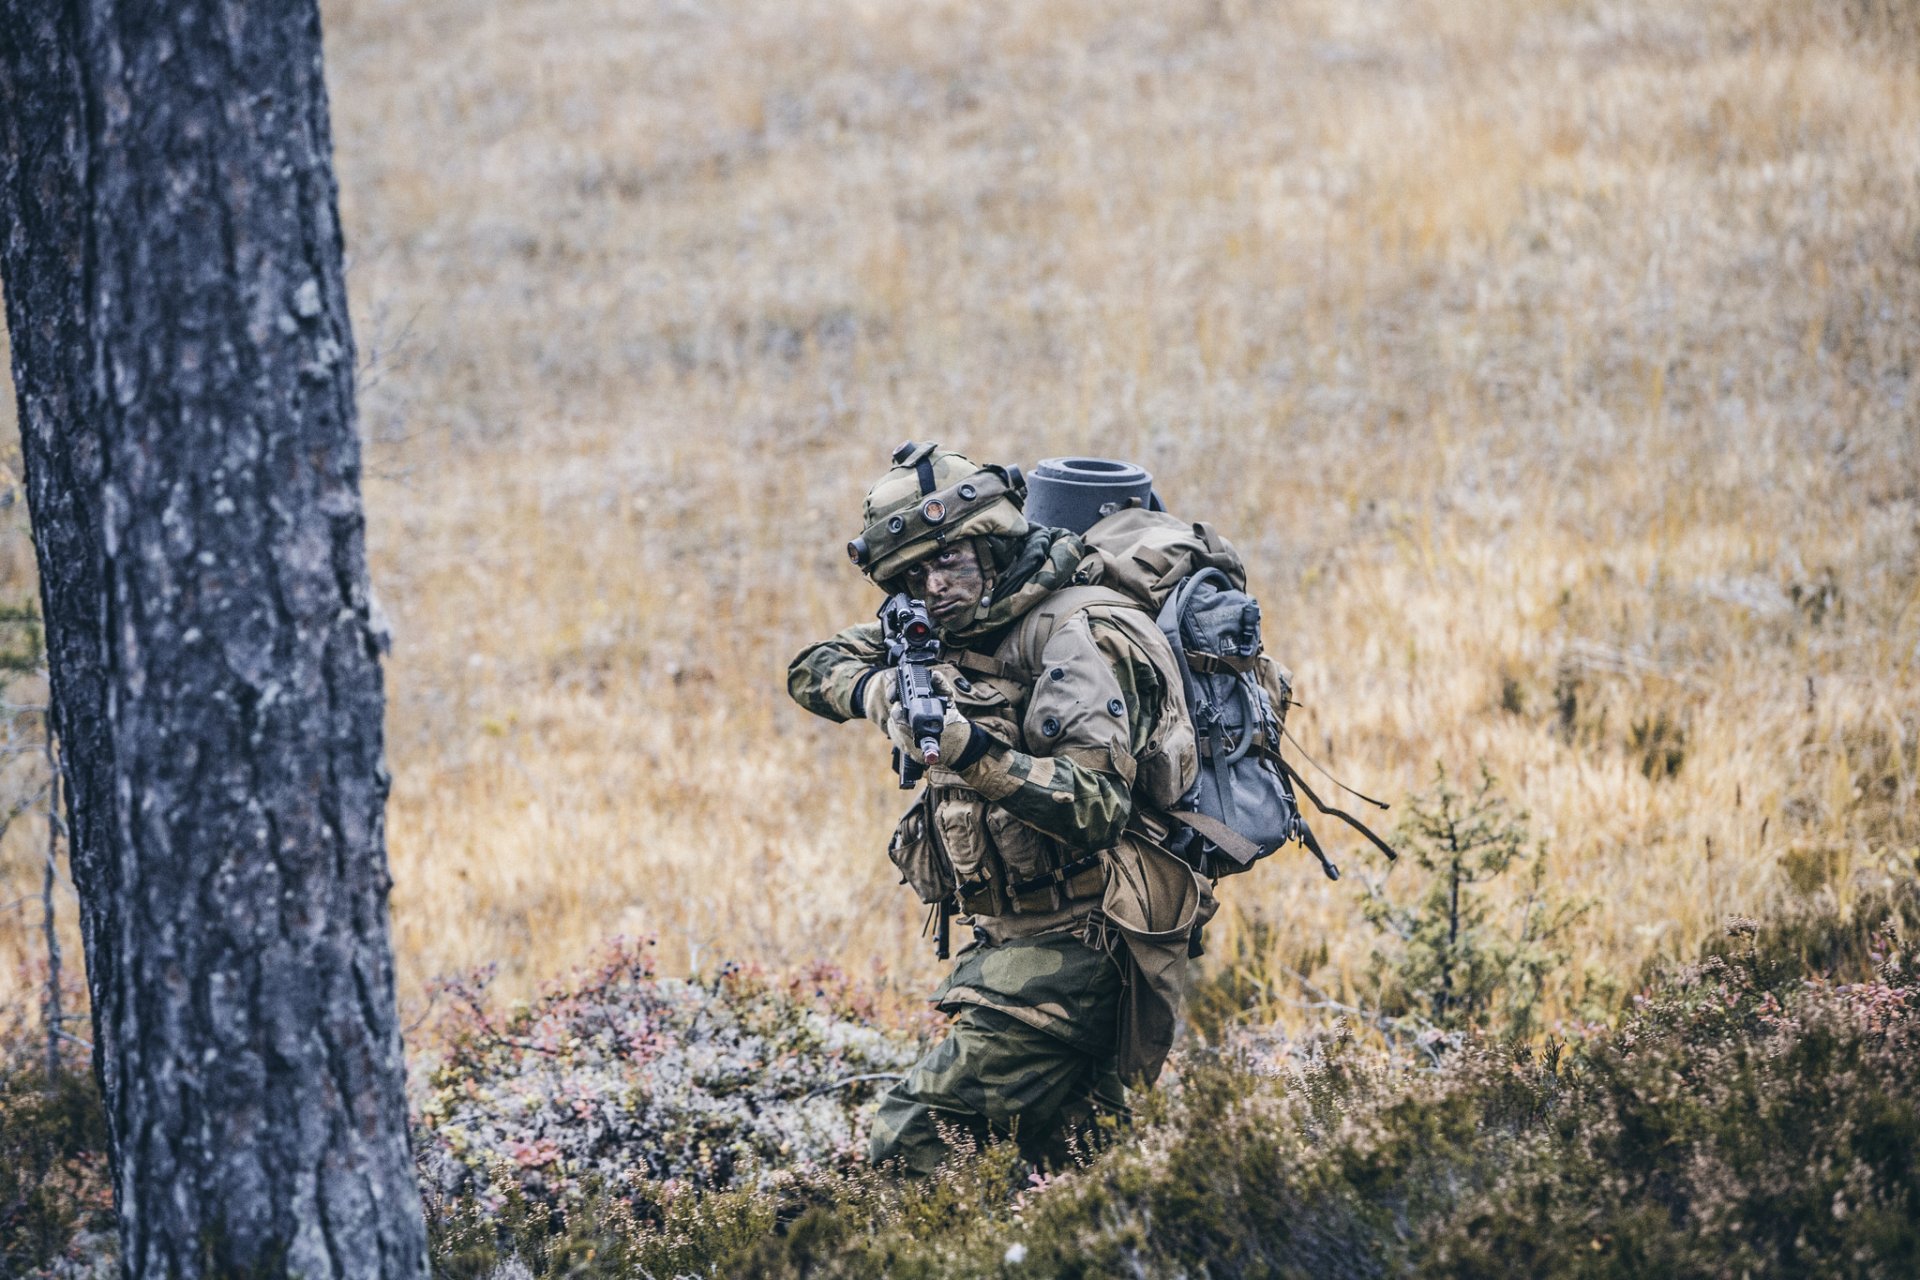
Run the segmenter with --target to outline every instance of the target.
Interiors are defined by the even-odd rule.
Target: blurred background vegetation
[[[502,993],[526,993],[615,933],[656,936],[663,973],[710,972],[725,958],[791,971],[826,957],[910,1003],[937,971],[882,848],[900,801],[871,736],[814,722],[784,699],[782,666],[804,641],[869,613],[878,600],[842,556],[865,485],[900,438],[937,438],[987,460],[1098,452],[1149,465],[1174,509],[1211,518],[1247,551],[1278,652],[1296,669],[1301,741],[1332,770],[1389,801],[1487,764],[1550,858],[1483,886],[1490,913],[1575,903],[1526,1015],[1539,1030],[1612,1013],[1648,961],[1692,955],[1723,918],[1816,899],[1837,909],[1914,873],[1920,828],[1920,13],[1909,0],[1127,0],[905,4],[899,0],[331,0],[323,5],[362,383],[374,580],[396,637],[389,668],[395,933],[410,1020],[436,977],[492,962]],[[1416,866],[1367,892],[1289,854],[1226,886],[1209,974],[1232,1019],[1306,1027],[1315,1002],[1374,999],[1382,947],[1368,901],[1420,899]],[[25,1008],[43,952],[36,918],[0,915],[1,980]],[[39,891],[46,835],[19,823],[0,843],[0,901]],[[18,497],[0,539],[0,604],[36,598]],[[1342,862],[1382,874],[1357,843]]]
[[[874,742],[809,719],[784,699],[782,665],[807,639],[868,615],[878,601],[842,556],[865,486],[899,438],[930,437],[1007,462],[1082,451],[1141,460],[1177,510],[1207,515],[1243,546],[1304,704],[1295,732],[1329,768],[1390,801],[1484,759],[1553,850],[1544,888],[1590,906],[1565,934],[1572,978],[1542,998],[1545,1023],[1590,1003],[1584,978],[1688,952],[1724,915],[1911,875],[1920,845],[1920,35],[1908,0],[1599,0],[939,3],[695,0],[330,0],[324,13],[362,381],[374,579],[396,636],[389,669],[394,903],[403,988],[411,1005],[434,977],[489,961],[520,992],[617,932],[658,935],[664,971],[831,959],[917,995],[937,971],[881,848],[899,805]],[[1343,1000],[1359,994],[1374,948],[1360,889],[1289,855],[1228,886],[1219,950],[1263,983],[1296,971]],[[23,828],[0,846],[0,898],[36,889],[43,841]],[[35,598],[19,502],[0,548],[0,600]],[[25,963],[38,944],[19,912],[0,919],[0,948]]]
[[[342,1],[326,11],[367,425],[376,585],[391,617],[394,904],[406,983],[486,960],[522,989],[615,931],[658,934],[663,970],[831,958],[919,993],[936,970],[881,847],[901,804],[868,737],[811,720],[784,699],[781,666],[804,641],[869,614],[877,601],[842,556],[863,489],[897,439],[934,436],[991,460],[1091,451],[1145,462],[1177,510],[1205,513],[1244,546],[1305,706],[1296,731],[1324,764],[1390,801],[1484,758],[1553,849],[1545,889],[1592,905],[1566,935],[1572,979],[1542,1001],[1545,1023],[1587,1001],[1583,976],[1686,953],[1726,915],[1911,874],[1920,845],[1920,53],[1913,7],[1852,0],[1408,3],[514,3]],[[1289,856],[1228,887],[1220,950],[1276,979],[1293,969],[1343,1000],[1360,994],[1374,945],[1358,889]]]
[[[1321,763],[1410,814],[1411,857],[1391,874],[1332,823],[1323,834],[1353,874],[1336,885],[1290,853],[1225,886],[1196,1005],[1200,1040],[1254,1036],[1256,1070],[1191,1063],[1143,1148],[1040,1200],[1006,1199],[1004,1152],[909,1201],[861,1181],[626,1201],[610,1234],[580,1234],[512,1176],[496,1198],[437,1207],[437,1247],[448,1274],[485,1274],[502,1256],[505,1211],[539,1266],[868,1274],[989,1273],[1019,1227],[1040,1260],[1101,1259],[1148,1275],[1211,1249],[1219,1275],[1286,1273],[1226,1243],[1300,1230],[1301,1253],[1386,1270],[1410,1238],[1460,1274],[1708,1274],[1740,1253],[1755,1274],[1794,1274],[1794,1247],[1727,1224],[1792,1224],[1816,1259],[1898,1258],[1914,1109],[1893,1047],[1920,827],[1920,20],[1914,0],[569,0],[326,0],[327,56],[360,360],[374,580],[396,638],[388,669],[394,919],[406,1018],[430,1051],[441,978],[492,964],[496,998],[525,996],[617,934],[652,935],[662,975],[849,970],[871,1017],[901,1028],[937,970],[882,848],[901,801],[872,735],[812,721],[784,698],[786,658],[879,602],[842,556],[865,486],[900,438],[935,438],[989,461],[1088,452],[1144,462],[1175,510],[1210,518],[1241,545],[1303,704],[1290,724]],[[64,1169],[66,1200],[0,1180],[8,1267],[29,1268],[101,1207],[97,1112],[19,1077],[0,1093],[12,1169]],[[30,1041],[46,970],[38,913],[48,833],[24,818],[0,838],[0,912],[0,984]],[[0,631],[10,708],[38,704],[33,574],[15,453],[0,490]],[[0,813],[45,784],[32,711],[11,728]],[[1488,839],[1463,862],[1433,836],[1448,812],[1479,821]],[[1262,1192],[1219,1213],[1193,1180],[1218,1174]],[[1589,1036],[1577,1088],[1546,1045]],[[1792,1190],[1767,1183],[1791,1143],[1793,1167],[1831,1172]],[[1510,1070],[1475,1034],[1531,1034]],[[1465,944],[1444,911],[1450,875],[1468,891]],[[1257,1206],[1332,1206],[1304,1222]],[[1343,1059],[1354,1036],[1388,1057]],[[1827,1100],[1836,1071],[1863,1090]]]

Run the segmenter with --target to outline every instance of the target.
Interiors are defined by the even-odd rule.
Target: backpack
[[[1392,859],[1396,852],[1351,815],[1324,805],[1279,752],[1292,691],[1291,673],[1263,650],[1260,604],[1246,591],[1245,567],[1237,551],[1207,523],[1188,523],[1164,512],[1129,506],[1103,518],[1082,535],[1091,553],[1080,572],[1088,579],[1131,598],[1152,612],[1176,659],[1185,704],[1195,733],[1199,767],[1194,783],[1166,812],[1176,825],[1168,846],[1203,873],[1215,878],[1240,873],[1296,838],[1315,855],[1330,880],[1340,876],[1301,813],[1295,786],[1322,812],[1350,823]]]

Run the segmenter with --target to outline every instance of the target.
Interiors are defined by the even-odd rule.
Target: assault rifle
[[[925,605],[903,592],[891,596],[879,610],[883,637],[897,683],[898,703],[905,714],[920,760],[895,747],[894,762],[902,790],[912,787],[922,776],[926,766],[939,763],[939,741],[948,709],[946,701],[937,691],[932,680],[932,666],[938,661],[940,645]]]

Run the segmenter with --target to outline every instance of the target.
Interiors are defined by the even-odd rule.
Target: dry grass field
[[[1249,555],[1274,646],[1297,672],[1301,742],[1351,784],[1391,801],[1484,759],[1534,817],[1554,894],[1588,901],[1552,1012],[1565,1015],[1739,914],[1915,873],[1920,833],[1920,10],[1909,0],[1047,0],[569,0],[328,0],[328,58],[363,383],[374,579],[396,635],[389,668],[395,932],[410,1009],[436,974],[492,962],[511,991],[581,960],[608,934],[656,934],[667,972],[736,958],[785,968],[825,956],[917,996],[937,970],[882,847],[902,801],[871,730],[812,721],[785,699],[784,663],[807,640],[870,614],[878,598],[843,559],[864,488],[900,438],[935,438],[992,461],[1091,451],[1149,465],[1173,509],[1211,518]],[[1271,984],[1283,1019],[1296,970],[1332,992],[1354,991],[1373,946],[1358,882],[1383,864],[1325,823],[1349,879],[1333,885],[1293,850],[1227,886],[1214,959]],[[6,842],[0,901],[36,887],[41,836],[21,826]],[[14,596],[33,589],[18,532],[0,562]],[[0,919],[14,955],[38,954],[28,911]]]

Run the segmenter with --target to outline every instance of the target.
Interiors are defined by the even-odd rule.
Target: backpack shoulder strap
[[[1171,649],[1150,610],[1135,597],[1113,589],[1095,586],[1077,586],[1054,592],[1029,611],[993,655],[1000,675],[1030,683],[1042,670],[1044,649],[1058,629],[1073,618],[1097,609],[1107,613],[1160,674],[1166,701],[1160,709],[1158,726],[1148,746],[1149,753],[1165,749],[1168,743],[1176,741],[1182,725],[1191,734],[1185,679],[1180,657]]]
[[[1071,586],[1053,592],[1030,609],[1002,642],[994,656],[1008,675],[1032,679],[1038,675],[1045,646],[1059,629],[1074,617],[1096,608],[1126,609],[1144,615],[1145,608],[1132,597],[1110,588],[1095,586]]]

